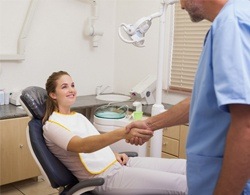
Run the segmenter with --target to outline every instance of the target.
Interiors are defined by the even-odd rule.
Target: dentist
[[[150,130],[154,131],[162,128],[189,122],[189,133],[186,147],[187,155],[187,172],[188,194],[193,195],[238,195],[242,194],[246,195],[250,195],[250,76],[250,0],[181,0],[181,5],[189,14],[192,21],[196,23],[205,19],[212,22],[211,28],[206,35],[196,74],[192,97],[184,100],[165,112],[142,121],[134,122],[127,126],[128,133],[133,128]],[[142,140],[133,138],[127,141],[133,144],[142,144]]]

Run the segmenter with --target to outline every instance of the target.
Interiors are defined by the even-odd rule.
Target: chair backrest
[[[52,187],[55,188],[71,185],[78,183],[77,179],[50,151],[47,147],[43,136],[42,123],[42,119],[44,115],[45,111],[45,103],[47,96],[46,90],[39,87],[33,86],[25,89],[22,92],[20,99],[21,104],[29,111],[33,118],[31,120],[28,125],[27,134],[27,139],[32,155],[39,167],[41,172],[46,179],[48,179]]]
[[[20,97],[22,106],[23,106],[31,118],[42,119],[45,113],[45,105],[47,97],[47,93],[46,90],[40,87],[34,86],[30,86],[32,87],[28,87],[23,90],[21,95]]]

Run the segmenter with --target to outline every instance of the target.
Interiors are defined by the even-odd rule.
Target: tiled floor
[[[35,181],[35,179],[29,179],[22,181],[0,186],[0,195],[58,195],[58,191],[57,189],[53,189],[40,175],[38,178],[38,181]]]

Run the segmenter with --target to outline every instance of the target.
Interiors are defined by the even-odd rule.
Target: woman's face
[[[71,77],[68,75],[62,75],[57,81],[57,85],[55,91],[55,93],[51,93],[50,96],[52,99],[56,100],[57,104],[58,104],[58,108],[60,112],[68,110],[73,103],[74,105],[74,103],[76,99],[77,91],[76,91],[74,82],[73,82]]]

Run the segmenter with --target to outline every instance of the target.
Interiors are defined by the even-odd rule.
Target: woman
[[[48,96],[46,103],[46,112],[43,121],[44,125],[43,127],[45,140],[47,145],[53,154],[58,157],[69,170],[80,180],[98,177],[103,177],[105,181],[104,185],[95,188],[94,192],[98,194],[185,194],[187,190],[186,179],[186,161],[183,159],[169,159],[157,158],[137,157],[129,158],[124,154],[119,154],[112,152],[109,145],[122,139],[129,139],[137,136],[141,133],[133,129],[128,134],[124,127],[101,135],[90,122],[80,113],[72,112],[70,108],[76,100],[76,94],[77,94],[73,80],[67,72],[59,71],[52,74],[48,79],[46,85]],[[152,132],[148,131],[144,138],[148,139],[152,136]]]

